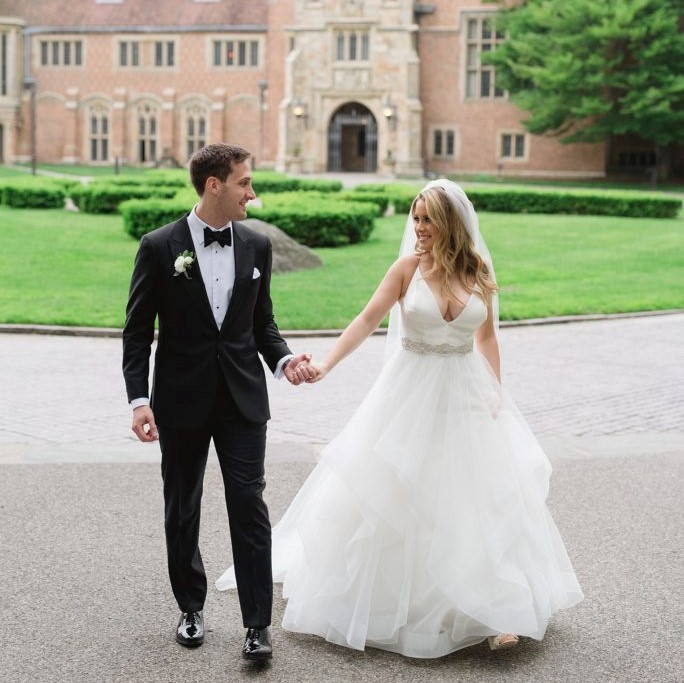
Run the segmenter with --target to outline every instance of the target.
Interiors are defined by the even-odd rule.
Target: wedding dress
[[[502,391],[485,358],[473,350],[474,334],[488,314],[479,294],[473,292],[457,319],[444,320],[432,291],[417,268],[401,304],[401,344],[343,431],[324,449],[323,456],[273,531],[273,571],[287,601],[282,628],[292,631],[318,635],[333,643],[358,649],[370,646],[421,658],[439,657],[502,632],[542,639],[552,613],[581,601],[583,596],[559,534],[545,503],[551,469],[549,462],[509,397]],[[235,586],[231,567],[215,584],[221,590]]]

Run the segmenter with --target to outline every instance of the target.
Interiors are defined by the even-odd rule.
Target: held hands
[[[313,376],[307,380],[307,383],[315,383],[323,379],[327,374],[329,370],[327,366],[323,363],[310,363],[308,367],[310,372]]]
[[[158,440],[158,433],[154,416],[152,411],[149,405],[143,405],[134,409],[133,414],[132,430],[141,442],[152,442]]]
[[[296,386],[302,383],[315,383],[324,377],[328,370],[321,363],[311,363],[311,354],[301,354],[290,360],[283,370],[283,372],[290,383]]]

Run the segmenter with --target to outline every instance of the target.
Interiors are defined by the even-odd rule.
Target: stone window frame
[[[464,13],[462,18],[463,26],[462,34],[463,38],[464,90],[465,99],[471,101],[506,101],[508,97],[507,91],[496,87],[495,67],[481,64],[480,56],[483,52],[494,50],[497,45],[505,41],[505,36],[502,31],[496,31],[496,12],[482,12],[480,13]],[[487,94],[482,94],[484,89],[489,90]]]
[[[429,135],[430,155],[432,159],[439,160],[443,159],[450,160],[456,159],[459,156],[458,151],[458,133],[456,125],[444,124],[437,124],[430,127]]]
[[[107,164],[110,158],[111,150],[111,124],[112,106],[103,100],[94,100],[86,105],[84,112],[84,124],[86,151],[85,157],[93,164]]]
[[[41,68],[83,68],[85,59],[84,40],[78,38],[68,39],[40,38],[38,41],[38,63]]]
[[[371,51],[371,31],[370,26],[364,25],[356,25],[352,26],[338,26],[333,29],[332,48],[332,61],[337,64],[349,64],[366,63],[371,61],[370,53]]]
[[[161,106],[153,100],[142,100],[136,104],[134,112],[136,155],[136,161],[143,165],[152,164],[159,159],[160,141]]]
[[[117,39],[116,55],[117,67],[123,69],[137,69],[142,67],[143,45],[144,41],[137,39]],[[127,63],[123,65],[122,57],[124,53],[124,48],[126,57],[125,60]]]
[[[210,67],[217,70],[232,69],[242,70],[247,69],[258,69],[262,68],[264,49],[264,36],[259,36],[240,34],[229,35],[209,36],[209,55]],[[232,48],[233,56],[228,55]]]
[[[178,65],[178,40],[175,38],[164,38],[156,37],[150,41],[152,46],[152,52],[151,67],[155,69],[175,69]]]
[[[210,139],[211,105],[205,102],[196,100],[193,100],[184,104],[180,111],[181,148],[187,156],[188,160],[197,149],[205,146]],[[202,121],[204,126],[202,132]]]
[[[518,130],[503,130],[499,132],[497,139],[497,157],[500,162],[526,162],[529,160],[530,138],[531,136],[526,132]],[[522,146],[522,152],[519,151]]]

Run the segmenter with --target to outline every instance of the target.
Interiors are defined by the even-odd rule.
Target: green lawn
[[[0,179],[9,178],[26,177],[30,177],[30,171],[26,171],[7,166],[0,164]]]
[[[73,175],[78,177],[87,176],[110,176],[115,174],[114,164],[100,165],[92,165],[58,164],[41,163],[36,166],[38,171],[44,170],[69,176]],[[139,176],[144,175],[149,169],[141,167],[121,166],[118,173],[122,175]],[[30,170],[30,164],[20,164],[20,165]],[[0,166],[0,169],[4,168]]]
[[[501,319],[515,319],[577,313],[619,312],[684,307],[684,217],[668,220],[482,213],[479,220],[492,252],[501,288]],[[104,326],[120,327],[123,323],[128,284],[137,243],[124,233],[120,216],[96,216],[56,210],[14,210],[0,206],[0,236],[6,264],[0,295],[0,322]],[[325,263],[324,268],[273,277],[272,290],[278,323],[282,329],[312,329],[344,326],[361,309],[397,253],[405,218],[401,217],[381,218],[369,243],[318,251]]]

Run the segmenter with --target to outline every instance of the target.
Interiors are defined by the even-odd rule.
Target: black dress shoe
[[[242,657],[249,660],[264,660],[272,658],[272,647],[269,626],[262,629],[248,628],[246,636],[245,643],[242,649]]]
[[[182,612],[179,619],[176,636],[177,642],[186,647],[196,647],[202,645],[204,641],[204,632],[203,611],[195,611],[193,612]]]

